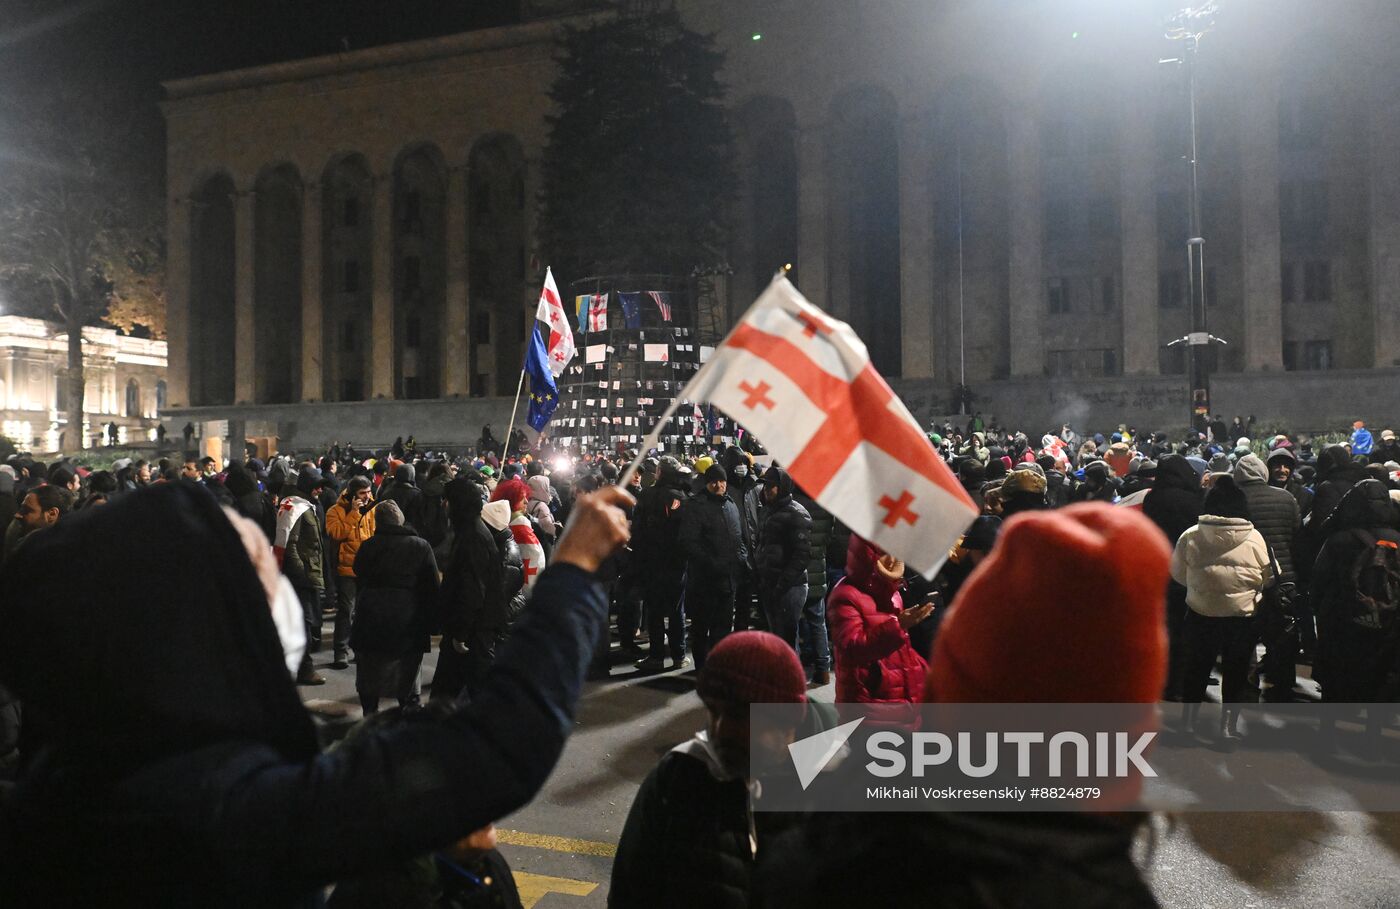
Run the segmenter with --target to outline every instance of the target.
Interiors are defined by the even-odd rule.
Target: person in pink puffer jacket
[[[833,588],[828,599],[827,612],[836,677],[837,704],[877,704],[879,721],[908,726],[915,718],[914,705],[920,698],[928,665],[912,646],[907,630],[927,618],[933,606],[925,604],[905,609],[900,593],[904,572],[903,562],[853,534],[847,551],[846,577]]]

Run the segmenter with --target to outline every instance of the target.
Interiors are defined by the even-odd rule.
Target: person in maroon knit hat
[[[716,909],[748,907],[753,865],[768,839],[792,824],[792,816],[773,812],[754,813],[752,802],[760,789],[759,778],[786,762],[789,743],[834,726],[834,710],[806,701],[806,675],[791,645],[771,633],[744,630],[724,637],[712,648],[697,680],[697,691],[708,712],[707,728],[668,753],[640,786],[623,829],[612,870],[608,907],[690,907]],[[754,736],[762,745],[756,753],[750,748],[750,708],[752,704],[807,704],[800,725],[767,727]]]
[[[832,589],[827,604],[832,654],[836,670],[836,703],[867,705],[866,721],[905,725],[912,723],[928,664],[912,647],[908,630],[928,618],[934,605],[929,603],[905,609],[901,596],[905,567],[902,561],[883,552],[878,546],[853,534],[848,548],[845,578]]]
[[[1153,717],[1165,675],[1166,645],[1163,608],[1171,551],[1161,531],[1135,510],[1086,502],[1055,511],[1026,512],[1007,519],[991,552],[967,580],[940,628],[928,666],[924,700],[945,703],[1140,703],[1145,717]],[[1139,812],[1093,813],[911,812],[882,814],[875,823],[868,814],[817,814],[773,843],[759,867],[754,896],[765,909],[822,909],[869,904],[876,885],[881,905],[1154,907],[1158,904],[1132,861],[1132,847],[1147,814]],[[852,870],[879,868],[878,883]]]

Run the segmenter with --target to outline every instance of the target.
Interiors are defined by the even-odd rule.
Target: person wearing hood
[[[1373,437],[1363,421],[1358,420],[1353,423],[1353,430],[1350,440],[1350,450],[1352,455],[1360,455],[1367,456],[1371,454],[1374,443]]]
[[[1308,582],[1311,568],[1325,541],[1322,528],[1332,511],[1351,487],[1368,477],[1365,468],[1354,461],[1344,445],[1329,445],[1318,455],[1313,499],[1304,528],[1299,540],[1298,563],[1303,580]]]
[[[1252,700],[1248,695],[1248,671],[1258,637],[1254,617],[1264,589],[1274,578],[1273,562],[1264,538],[1251,522],[1248,499],[1229,474],[1220,476],[1205,496],[1199,523],[1185,531],[1175,545],[1171,563],[1171,578],[1186,588],[1187,612],[1184,625],[1185,658],[1182,673],[1183,726],[1186,732],[1194,733],[1209,674],[1218,657],[1221,667],[1222,708],[1219,743],[1226,748],[1238,745],[1238,704]]]
[[[326,514],[327,535],[336,543],[337,563],[335,580],[338,608],[333,631],[333,657],[332,668],[344,670],[349,667],[349,651],[359,587],[354,566],[357,554],[362,544],[374,536],[376,527],[373,497],[368,478],[358,475],[348,481],[343,492]]]
[[[1289,447],[1278,447],[1270,452],[1266,464],[1269,474],[1269,482],[1271,486],[1286,490],[1296,501],[1301,519],[1305,521],[1311,509],[1313,498],[1313,493],[1297,474],[1297,457]]]
[[[448,462],[442,460],[428,461],[425,480],[421,485],[415,513],[405,513],[405,518],[412,528],[432,546],[436,555],[441,554],[444,561],[450,548],[448,515],[445,494],[445,486],[451,479]]]
[[[769,467],[762,479],[762,510],[760,520],[758,551],[754,559],[759,598],[769,630],[798,650],[798,625],[808,593],[808,566],[813,519],[804,506],[795,500],[793,479],[785,470],[775,465]]]
[[[419,666],[430,639],[431,614],[438,592],[438,569],[431,545],[404,525],[403,514],[395,502],[385,501],[373,507],[374,534],[359,545],[351,565],[359,587],[350,642],[357,656],[356,689],[365,715],[376,713],[381,695],[393,694],[401,707],[417,701]]]
[[[394,501],[406,516],[416,516],[422,492],[417,485],[415,467],[411,464],[399,464],[394,471],[391,483],[382,488],[377,501]]]
[[[754,869],[773,837],[793,826],[795,818],[787,813],[754,811],[754,799],[761,797],[763,777],[788,762],[787,745],[835,726],[832,708],[807,700],[805,674],[794,652],[783,640],[763,631],[738,631],[716,644],[697,679],[696,690],[707,712],[707,728],[666,754],[638,788],[619,840],[610,878],[609,909],[650,909],[659,905],[681,909],[743,909],[751,905]],[[750,730],[751,704],[803,704],[800,724]]]
[[[645,618],[649,639],[649,653],[637,666],[645,672],[658,672],[664,669],[668,651],[675,667],[680,668],[686,656],[686,637],[683,594],[686,557],[680,541],[680,533],[686,510],[690,505],[690,471],[671,455],[659,458],[655,483],[643,490],[633,514],[632,564],[642,577]]]
[[[1271,550],[1279,573],[1276,584],[1296,584],[1293,552],[1295,539],[1301,526],[1297,502],[1289,492],[1270,486],[1268,466],[1253,452],[1242,455],[1232,472],[1235,483],[1245,495],[1251,520]],[[1262,615],[1259,630],[1267,652],[1259,668],[1267,681],[1264,698],[1271,701],[1291,701],[1296,679],[1296,664],[1300,643],[1294,615]],[[1298,604],[1290,602],[1290,606],[1296,611]]]
[[[535,474],[526,480],[528,491],[528,515],[537,529],[537,535],[547,560],[550,556],[554,542],[559,532],[559,528],[551,508],[553,492],[548,477],[542,474]]]
[[[722,452],[720,462],[727,474],[726,494],[734,503],[740,515],[744,546],[749,558],[741,568],[736,583],[734,629],[741,630],[761,626],[765,618],[761,589],[756,575],[759,540],[761,485],[753,471],[750,459],[742,449],[731,447]]]
[[[324,552],[321,539],[322,522],[318,517],[316,505],[302,491],[299,476],[283,484],[277,506],[273,552],[279,566],[292,585],[302,606],[304,618],[306,647],[297,674],[297,683],[301,685],[322,685],[327,680],[313,667],[312,654],[320,647],[323,619],[321,599],[324,593]]]
[[[487,492],[470,471],[449,482],[445,488],[452,531],[452,546],[439,593],[437,616],[442,632],[438,663],[432,686],[432,699],[454,700],[465,690],[476,689],[491,664],[497,647],[504,641],[513,616],[512,599],[524,580],[507,566],[519,564],[519,554],[509,534],[509,506],[503,502],[492,503],[488,524],[486,507]],[[514,562],[509,562],[513,548]]]
[[[986,465],[991,458],[991,449],[986,445],[986,432],[974,431],[960,454]]]
[[[1083,467],[1084,480],[1071,494],[1071,500],[1075,502],[1092,501],[1100,501],[1111,504],[1115,501],[1120,482],[1113,474],[1108,465],[1103,460],[1093,460]]]
[[[560,562],[537,587],[533,613],[522,624],[478,698],[429,725],[376,730],[323,756],[313,724],[288,676],[301,648],[296,602],[254,525],[222,511],[206,491],[178,483],[161,485],[82,513],[35,540],[25,560],[0,570],[0,680],[50,732],[25,759],[17,786],[0,811],[0,888],[8,905],[33,906],[111,905],[314,906],[329,883],[440,849],[527,804],[551,773],[571,729],[592,642],[606,622],[606,598],[591,573],[627,536],[620,491],[607,491],[579,506],[575,532],[560,541]],[[69,640],[85,657],[55,672],[49,643]]]
[[[722,466],[713,463],[705,473],[705,490],[687,503],[682,513],[679,542],[686,557],[685,603],[691,620],[692,652],[697,669],[702,669],[709,650],[731,631],[734,617],[735,585],[740,568],[748,561],[738,509],[727,495],[727,474]]]
[[[828,598],[828,619],[836,678],[836,703],[872,705],[872,721],[901,725],[912,721],[927,669],[926,660],[912,647],[908,630],[928,618],[934,609],[931,602],[905,609],[901,595],[905,570],[903,561],[885,552],[875,544],[852,534],[847,551],[846,576],[834,586]]]
[[[1200,515],[1203,492],[1198,475],[1185,457],[1169,453],[1159,461],[1154,485],[1144,499],[1142,513],[1163,532],[1169,544],[1174,546],[1184,532],[1196,524]],[[1169,577],[1166,595],[1166,625],[1169,642],[1165,698],[1176,702],[1181,699],[1181,674],[1183,658],[1183,624],[1187,608],[1185,587]]]
[[[276,507],[271,500],[259,491],[255,477],[244,465],[234,462],[229,465],[222,487],[232,500],[231,505],[240,515],[254,522],[264,532],[270,546],[276,532]],[[202,481],[205,486],[212,489],[216,481]]]
[[[1396,700],[1400,692],[1383,686],[1397,665],[1396,604],[1382,602],[1380,584],[1367,590],[1368,580],[1388,572],[1391,585],[1400,580],[1400,559],[1396,555],[1400,534],[1396,508],[1383,483],[1370,478],[1355,484],[1343,497],[1321,529],[1324,542],[1311,575],[1311,600],[1317,616],[1318,646],[1314,677],[1320,682],[1324,701],[1335,703],[1367,703]],[[1368,713],[1368,725],[1380,721]]]

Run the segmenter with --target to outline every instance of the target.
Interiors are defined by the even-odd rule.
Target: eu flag
[[[530,398],[527,417],[528,425],[537,432],[541,431],[551,418],[558,404],[559,395],[557,386],[548,366],[548,358],[545,344],[538,331],[532,327],[530,333],[531,339],[526,358],[525,368],[530,380]]]
[[[624,326],[628,329],[641,329],[640,304],[641,292],[617,292],[624,317]]]

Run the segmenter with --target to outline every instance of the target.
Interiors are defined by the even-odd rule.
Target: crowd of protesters
[[[1182,731],[1198,736],[1200,703],[1219,685],[1221,746],[1239,742],[1237,703],[1302,699],[1297,667],[1308,665],[1325,701],[1387,703],[1400,696],[1400,443],[1357,422],[1348,443],[1315,448],[1304,436],[1251,440],[1252,421],[1216,419],[1181,439],[1128,426],[1082,438],[1069,424],[1035,437],[975,416],[965,426],[939,425],[928,434],[981,512],[931,581],[852,532],[808,496],[751,440],[682,457],[650,456],[618,487],[634,452],[568,453],[496,441],[487,426],[468,452],[421,451],[412,436],[370,453],[337,443],[311,457],[118,461],[110,471],[16,457],[1,466],[0,777],[18,778],[0,816],[0,853],[25,859],[0,885],[58,906],[99,885],[114,900],[286,905],[335,881],[334,905],[512,905],[489,824],[530,800],[559,756],[585,676],[608,677],[612,642],[643,673],[694,671],[709,725],[665,757],[640,789],[619,845],[610,899],[613,906],[859,905],[857,884],[831,877],[844,861],[907,853],[912,844],[955,841],[969,862],[943,870],[949,893],[997,892],[1009,904],[1079,901],[1151,904],[1128,853],[1141,818],[907,819],[862,838],[836,820],[753,819],[751,782],[795,738],[833,725],[841,704],[864,704],[878,722],[902,723],[920,701],[1180,701]],[[326,683],[311,656],[328,648],[329,671],[351,673],[366,718],[388,697],[400,706],[323,753],[292,688]],[[749,742],[749,703],[807,702],[806,720],[754,754]],[[81,669],[58,671],[47,652],[56,640],[84,649]],[[834,679],[836,711],[807,698]],[[431,680],[421,670],[436,636],[438,656]],[[912,883],[925,858],[903,855]],[[808,857],[833,873],[802,873]]]

